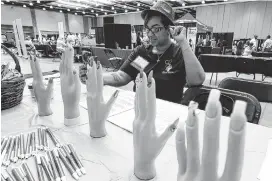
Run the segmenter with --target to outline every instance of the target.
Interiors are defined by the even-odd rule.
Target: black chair
[[[219,87],[220,88],[233,90],[243,92],[250,94],[254,96],[261,102],[272,102],[272,83],[259,81],[253,80],[242,79],[234,78],[225,78],[220,82]]]
[[[222,107],[222,111],[223,111],[222,115],[226,116],[230,116],[232,112],[233,107],[236,100],[241,100],[247,102],[247,107],[246,111],[247,121],[251,123],[258,124],[260,118],[261,112],[261,106],[258,100],[253,96],[249,94],[242,92],[225,89],[218,88],[221,92],[220,103],[221,101]],[[190,101],[194,101],[199,103],[199,109],[204,110],[206,106],[208,99],[209,94],[211,90],[215,88],[204,86],[200,86],[202,87],[196,87],[187,89],[184,94],[183,97],[181,104],[188,106]]]
[[[224,45],[222,54],[227,55],[232,55],[232,47],[225,46]]]
[[[106,55],[108,58],[108,60],[113,68],[113,71],[115,71],[119,70],[120,66],[121,68],[122,62],[123,59],[119,57],[117,57],[111,49],[104,49],[104,51]]]

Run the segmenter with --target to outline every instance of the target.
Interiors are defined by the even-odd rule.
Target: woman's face
[[[152,16],[146,25],[146,29],[147,35],[149,39],[151,44],[154,46],[163,45],[169,38],[169,33],[168,31],[161,22],[161,17],[157,16]]]

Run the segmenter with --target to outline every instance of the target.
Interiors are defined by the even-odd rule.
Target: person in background
[[[142,45],[142,35],[141,31],[138,31],[137,34],[136,45],[138,46]]]
[[[237,47],[237,42],[235,41],[233,41],[232,47],[232,51],[233,55],[236,55]]]
[[[211,41],[211,45],[213,48],[216,47],[216,42],[215,38],[212,38]]]
[[[33,50],[31,49],[35,49],[35,47],[32,41],[30,36],[27,36],[25,40],[25,44],[28,51]]]
[[[250,40],[250,43],[253,43],[253,51],[257,51],[258,45],[258,36],[256,35],[254,35],[254,38]]]
[[[236,55],[242,55],[243,53],[244,48],[244,44],[243,41],[240,40],[240,42],[239,40],[237,44]]]
[[[272,50],[272,40],[270,35],[268,35],[266,40],[265,41],[263,45],[263,47],[262,51],[265,52],[271,52]]]
[[[174,26],[174,10],[166,1],[158,1],[148,10],[144,10],[141,14],[142,19],[143,17],[146,33],[150,42],[147,46],[143,45],[136,47],[123,64],[121,68],[117,72],[105,73],[103,75],[104,85],[116,86],[123,86],[134,80],[134,91],[136,88],[136,78],[138,74],[143,71],[147,74],[152,74],[156,82],[156,97],[160,99],[166,100],[171,102],[180,103],[183,95],[183,89],[186,83],[189,87],[202,85],[205,79],[205,72],[197,58],[191,49],[183,33],[181,33],[183,27],[176,27],[174,31],[171,31],[170,26]],[[170,36],[172,34],[177,43],[172,43]]]
[[[243,54],[243,56],[253,56],[251,55],[254,49],[253,46],[254,48],[254,44],[253,43],[249,43],[249,45],[245,47]]]

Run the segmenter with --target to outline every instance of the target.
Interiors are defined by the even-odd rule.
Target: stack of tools
[[[1,181],[35,181],[31,172],[26,161],[33,156],[35,160],[38,176],[38,181],[67,181],[66,176],[64,171],[63,166],[64,165],[68,171],[75,180],[79,180],[81,176],[86,174],[86,171],[76,152],[74,148],[71,144],[61,144],[57,139],[53,133],[49,128],[43,128],[39,127],[37,130],[24,134],[22,133],[18,135],[6,137],[1,139],[1,154],[2,166],[8,168],[12,163],[16,163],[22,160],[22,164],[17,167],[11,168],[11,173],[9,173],[7,169],[2,170]],[[55,146],[54,148],[49,148],[48,138],[47,140],[48,134]]]

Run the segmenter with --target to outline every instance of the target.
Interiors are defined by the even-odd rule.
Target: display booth
[[[190,46],[191,46],[193,51],[195,51],[196,45],[199,43],[200,39],[206,39],[206,36],[209,35],[209,37],[210,37],[213,31],[213,28],[204,24],[195,18],[189,13],[187,13],[182,17],[178,19],[175,21],[175,25],[180,25],[186,28],[186,37],[189,42]]]

